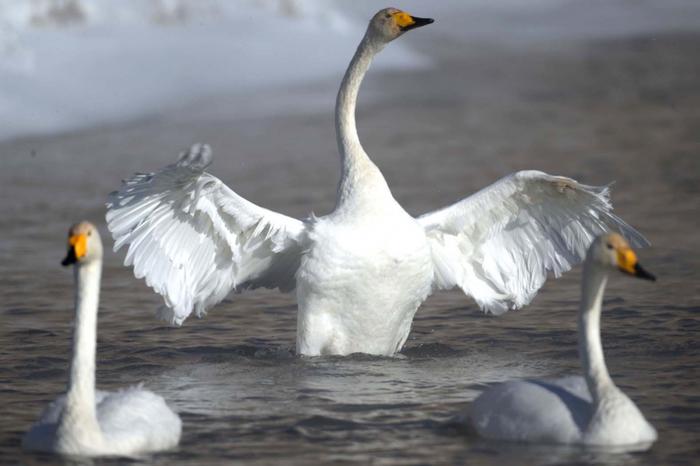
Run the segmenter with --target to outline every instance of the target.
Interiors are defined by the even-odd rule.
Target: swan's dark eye
[[[609,250],[613,250],[614,248],[612,244],[608,243],[606,245]]]
[[[388,13],[386,13],[385,16],[386,19],[390,19],[391,17],[392,16]]]
[[[88,236],[91,236],[92,231],[88,231]]]

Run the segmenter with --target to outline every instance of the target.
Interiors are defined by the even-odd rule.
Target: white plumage
[[[63,264],[75,263],[76,289],[76,305],[71,366],[67,393],[56,399],[44,410],[39,419],[24,436],[22,444],[25,450],[84,456],[131,455],[170,449],[178,444],[181,432],[181,420],[166,404],[163,398],[138,386],[111,393],[95,390],[95,361],[96,331],[102,252],[102,246],[97,229],[86,221],[71,228],[69,254]]]
[[[231,292],[260,286],[296,292],[298,303],[297,352],[308,355],[361,353],[392,354],[403,347],[417,308],[433,290],[460,287],[486,311],[498,313],[528,304],[551,271],[556,277],[581,261],[594,236],[611,228],[621,231],[637,246],[646,243],[642,236],[612,213],[607,189],[582,185],[570,179],[532,171],[518,172],[449,207],[414,219],[395,201],[381,173],[361,146],[355,124],[355,107],[360,84],[375,54],[404,31],[432,22],[391,8],[375,14],[342,82],[336,106],[336,127],[342,166],[336,209],[328,216],[299,221],[251,204],[204,170],[211,160],[210,148],[196,144],[174,164],[157,173],[133,175],[108,201],[107,222],[115,240],[115,249],[129,245],[125,263],[134,266],[135,276],[142,278],[166,299],[160,316],[178,325],[193,311],[200,316]]]
[[[594,237],[610,228],[620,231],[636,246],[647,245],[645,238],[612,212],[608,188],[583,185],[569,178],[553,176],[537,171],[521,171],[506,177],[456,204],[435,212],[421,216],[418,221],[425,229],[431,243],[435,273],[435,286],[443,290],[458,286],[467,294],[473,297],[482,308],[497,314],[529,304],[546,279],[549,271],[558,277],[581,261]]]
[[[614,384],[607,371],[601,343],[599,322],[602,309],[603,294],[609,269],[618,268],[626,273],[649,279],[654,278],[638,265],[636,257],[624,239],[615,233],[599,237],[592,245],[585,264],[579,320],[579,347],[584,375],[551,380],[527,380],[502,383],[484,392],[472,404],[469,415],[470,422],[481,436],[493,439],[527,442],[620,446],[632,445],[647,446],[656,440],[657,434],[634,403]]]
[[[167,405],[162,397],[138,386],[112,392],[95,390],[95,410],[102,439],[90,444],[81,444],[74,441],[66,442],[67,434],[59,432],[60,421],[66,409],[66,395],[62,395],[47,406],[38,420],[27,433],[23,439],[23,448],[27,450],[85,456],[131,455],[165,450],[173,448],[178,444],[181,433],[181,420]]]
[[[216,178],[202,171],[211,163],[211,149],[205,145],[195,145],[182,155],[176,163],[155,174],[138,174],[127,180],[119,192],[112,195],[107,216],[109,228],[115,239],[115,250],[129,243],[125,264],[133,265],[136,278],[145,278],[148,285],[165,297],[165,306],[160,309],[161,318],[180,325],[193,310],[199,317],[233,291],[264,286],[289,291],[295,288],[294,274],[299,265],[305,230],[302,222],[257,206],[240,197]]]

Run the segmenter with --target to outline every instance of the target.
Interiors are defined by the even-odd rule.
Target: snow
[[[324,82],[339,82],[370,17],[381,6],[372,0],[165,0],[0,0],[0,140],[32,134],[46,134],[138,119],[192,108],[192,103],[232,96],[243,105],[225,108],[227,117],[260,116],[272,111],[297,111],[332,107],[331,96],[295,96],[289,90]],[[438,2],[403,0],[399,6],[419,16],[436,17],[437,24],[387,47],[373,65],[373,72],[382,69],[407,69],[431,66],[430,55],[449,56],[449,48],[471,47],[489,41],[504,44],[557,44],[573,39],[577,40],[638,34],[643,31],[696,30],[700,22],[697,0],[641,0],[634,2],[602,0],[442,0]],[[420,46],[424,54],[410,48]]]
[[[250,0],[246,1],[197,0],[0,0],[0,139],[37,134],[46,134],[129,120],[174,109],[206,97],[234,93],[250,95],[270,89],[331,78],[339,80],[366,26],[366,19],[351,18],[322,0]],[[428,66],[428,59],[398,43],[384,51],[375,68],[407,68]]]

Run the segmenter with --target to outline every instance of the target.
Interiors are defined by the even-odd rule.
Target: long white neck
[[[101,260],[94,260],[88,263],[79,264],[74,267],[75,271],[76,290],[75,299],[75,318],[73,336],[72,358],[69,377],[66,404],[62,419],[62,427],[72,429],[79,425],[81,431],[99,430],[95,409],[95,369],[97,320],[101,271]]]
[[[579,314],[579,351],[586,381],[594,403],[599,403],[602,398],[616,387],[610,377],[605,363],[600,334],[600,320],[604,290],[607,282],[607,272],[588,258],[584,266],[581,306]]]
[[[390,194],[388,187],[378,168],[371,161],[361,145],[357,131],[355,115],[356,105],[360,86],[374,56],[383,48],[383,44],[375,41],[366,33],[351,61],[343,79],[337,96],[335,121],[338,147],[341,157],[342,170],[338,193],[337,207],[353,200],[357,200],[358,188],[362,184],[364,194],[368,194],[377,189]]]

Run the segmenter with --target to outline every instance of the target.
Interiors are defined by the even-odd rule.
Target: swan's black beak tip
[[[66,257],[61,261],[61,265],[65,267],[73,264],[77,262],[77,257],[76,259],[75,251],[73,247],[69,247]]]
[[[634,267],[634,275],[635,277],[651,281],[656,281],[656,277],[652,274],[647,271],[637,263],[636,263]]]
[[[424,18],[412,16],[413,23],[409,25],[402,28],[401,27],[402,31],[406,31],[418,28],[427,25],[432,24],[435,20],[431,18]]]

